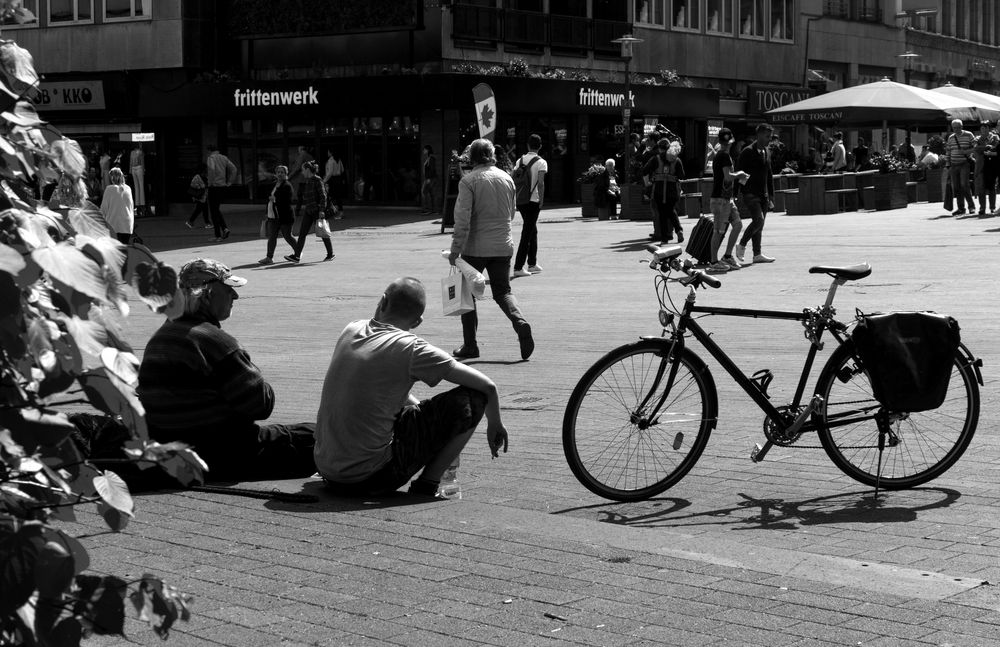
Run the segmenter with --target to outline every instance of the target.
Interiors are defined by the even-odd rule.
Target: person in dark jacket
[[[279,232],[285,241],[291,246],[293,254],[297,253],[296,240],[291,236],[291,231],[294,221],[294,214],[292,210],[292,186],[288,179],[288,167],[280,165],[275,168],[276,183],[269,197],[267,212],[267,243],[266,256],[257,262],[261,265],[268,265],[273,263],[273,257]]]
[[[742,186],[738,203],[741,220],[752,222],[744,230],[740,242],[735,249],[736,258],[740,263],[745,264],[744,257],[747,243],[752,241],[753,251],[753,263],[770,263],[776,259],[762,254],[762,231],[767,211],[772,208],[773,184],[768,149],[768,145],[773,129],[768,123],[760,123],[756,129],[756,141],[741,151],[737,163],[738,170],[746,172],[750,176]]]
[[[317,175],[318,165],[312,161],[306,161],[302,167],[303,179],[299,187],[298,200],[296,215],[302,215],[297,242],[293,254],[284,256],[286,260],[296,263],[300,261],[306,239],[317,220],[324,218],[327,201],[326,186]],[[328,261],[334,258],[331,242],[329,238],[322,238],[327,254],[323,260]]]
[[[147,344],[139,370],[137,394],[145,410],[150,438],[162,443],[177,441],[190,444],[209,467],[208,478],[214,480],[252,480],[308,477],[316,471],[313,456],[315,423],[260,425],[256,422],[269,418],[275,403],[274,391],[237,340],[221,329],[221,322],[229,318],[238,295],[235,289],[246,284],[246,279],[233,275],[226,265],[211,259],[197,259],[184,264],[178,275],[179,287],[185,298],[184,314],[162,325]]]
[[[657,213],[661,242],[668,243],[672,241],[673,233],[677,234],[678,242],[683,242],[684,238],[682,228],[675,208],[681,196],[681,188],[680,181],[685,178],[684,166],[679,157],[681,146],[679,141],[670,142],[662,137],[658,143],[658,153],[647,161],[642,170],[642,174],[652,185],[651,199]]]
[[[608,158],[605,163],[605,171],[596,177],[594,188],[594,198],[595,206],[599,208],[608,208],[610,219],[617,219],[617,204],[620,198],[620,187],[617,180],[617,175],[615,169],[615,160]]]

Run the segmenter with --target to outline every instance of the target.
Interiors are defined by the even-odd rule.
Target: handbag
[[[318,238],[329,239],[332,237],[332,232],[330,228],[328,220],[325,218],[317,218],[315,225],[315,234]]]
[[[475,304],[471,289],[471,285],[465,275],[452,265],[449,274],[441,279],[443,314],[447,316],[457,316],[475,310]]]
[[[260,224],[259,233],[259,237],[263,239],[268,238],[268,230],[267,226],[268,220],[267,218],[262,218]]]

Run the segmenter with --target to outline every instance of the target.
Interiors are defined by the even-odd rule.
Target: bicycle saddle
[[[835,278],[847,280],[856,280],[864,278],[870,275],[872,271],[871,266],[867,262],[850,266],[814,266],[809,269],[809,273],[814,274],[827,274]]]

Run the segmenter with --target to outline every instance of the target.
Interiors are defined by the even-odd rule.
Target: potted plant
[[[597,208],[594,199],[594,186],[598,176],[605,172],[604,165],[597,163],[593,163],[576,179],[580,185],[581,195],[582,217],[598,217]]]
[[[877,210],[885,210],[907,207],[907,183],[906,163],[886,153],[876,151],[870,158],[872,164],[879,172],[870,176],[873,189],[873,208]]]

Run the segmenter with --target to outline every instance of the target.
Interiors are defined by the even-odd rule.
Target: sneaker
[[[987,213],[985,210],[981,210],[978,212],[978,216],[982,217],[987,215]]]
[[[284,258],[285,260],[293,263],[297,263],[300,262],[300,257],[295,255],[285,255]]]
[[[215,237],[214,239],[213,237],[213,242],[219,243],[223,241],[223,238],[219,237]]]
[[[734,251],[734,255],[737,260],[741,263],[745,263],[745,256],[746,246],[741,244],[736,244]]]
[[[334,259],[335,258],[335,254],[330,254],[326,256],[325,256],[323,260],[324,261],[330,261]]]
[[[185,222],[186,227],[189,229],[193,229],[193,224],[190,222]]]
[[[753,257],[753,263],[770,263],[775,261],[775,259],[767,256],[763,254],[758,254]]]
[[[723,262],[730,266],[731,269],[739,269],[743,266],[731,255],[723,256],[722,262]]]
[[[531,272],[526,270],[522,268],[523,269],[515,269],[512,274],[513,277],[527,277],[531,276]]]
[[[223,240],[227,239],[230,235],[230,230],[227,229],[223,231],[222,238]]]
[[[207,229],[213,229],[214,227],[214,226],[210,224],[207,224],[202,228]]]
[[[543,267],[536,265],[529,265],[527,269],[532,274],[534,274],[539,273],[543,271]]]
[[[951,214],[956,217],[961,216],[966,214],[966,210],[957,210]]]
[[[1000,216],[1000,209],[993,210],[991,215],[996,216]]]
[[[273,264],[274,260],[270,257],[264,257],[258,261],[259,266],[260,265],[268,265]]]
[[[722,273],[730,271],[731,268],[729,264],[722,261],[717,261],[716,263],[712,264],[707,267],[707,271],[710,273]]]
[[[451,355],[457,359],[472,359],[480,357],[480,352],[477,346],[469,347],[463,345],[462,347],[455,349]]]
[[[529,324],[525,323],[519,330],[518,335],[521,356],[522,360],[527,360],[533,352],[535,345],[533,338],[531,334],[531,329]]]

